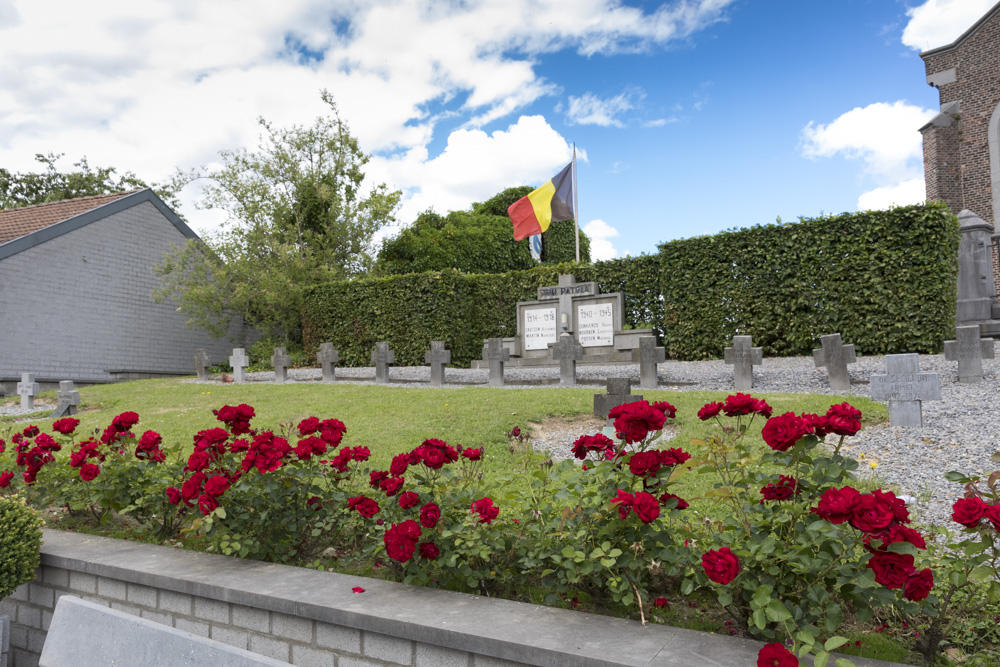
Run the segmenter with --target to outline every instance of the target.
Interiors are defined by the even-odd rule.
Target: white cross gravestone
[[[560,362],[560,386],[576,386],[576,362],[583,358],[583,348],[581,344],[577,342],[571,334],[567,333],[562,333],[559,338],[559,342],[551,348],[553,358]]]
[[[870,375],[871,396],[874,400],[888,401],[890,421],[891,426],[910,427],[922,427],[922,409],[921,402],[927,400],[940,400],[940,385],[938,373],[919,373],[919,356],[915,354],[886,355],[886,375]]]
[[[248,360],[244,348],[234,348],[232,355],[228,359],[229,363],[233,370],[234,380],[235,383],[242,383],[246,382],[246,377],[245,372],[248,365]]]
[[[430,378],[430,382],[431,386],[443,386],[445,373],[445,365],[451,362],[451,352],[445,348],[445,343],[442,341],[432,341],[430,350],[425,351],[425,363],[429,364],[431,369]]]
[[[952,361],[958,361],[958,378],[960,383],[977,383],[982,381],[983,377],[982,359],[994,359],[994,345],[993,340],[980,338],[980,327],[976,325],[956,327],[956,340],[944,341],[944,351],[946,359]]]
[[[607,378],[607,394],[594,394],[594,415],[606,419],[606,427],[613,427],[612,423],[608,418],[608,413],[615,407],[628,403],[643,400],[643,395],[631,395],[631,380],[627,378]]]
[[[287,369],[291,362],[290,357],[284,347],[276,347],[270,361],[274,369],[276,383],[285,383],[287,380]]]
[[[734,366],[734,372],[735,390],[740,391],[749,391],[753,386],[753,365],[762,365],[762,352],[760,347],[752,348],[752,336],[733,336],[733,346],[724,348],[724,360],[725,364]]]
[[[371,354],[371,361],[375,366],[375,377],[376,383],[385,384],[389,382],[390,378],[389,365],[394,363],[394,353],[389,347],[389,342],[377,342],[375,348]]]
[[[850,378],[847,367],[848,363],[856,363],[857,359],[853,344],[843,345],[840,332],[820,337],[822,348],[813,350],[814,362],[816,368],[826,367],[831,388],[835,391],[850,391]]]
[[[333,348],[333,344],[330,342],[320,343],[317,360],[320,364],[322,369],[322,382],[334,382],[336,378],[335,375],[335,366],[339,360],[339,355],[337,350]]]
[[[207,369],[211,364],[209,356],[205,349],[197,349],[194,358],[194,362],[198,381],[206,381],[209,379]]]
[[[73,381],[61,381],[57,394],[58,400],[58,404],[56,408],[50,416],[51,419],[57,419],[78,414],[78,407],[81,403],[80,394],[75,389]]]
[[[34,400],[39,392],[39,385],[35,382],[33,373],[22,372],[21,376],[21,380],[16,387],[17,392],[20,396],[20,406],[22,410],[34,410]]]
[[[657,364],[665,362],[665,348],[656,346],[656,336],[641,336],[639,342],[640,384],[640,388],[645,389],[656,389],[658,385]]]
[[[498,387],[504,385],[504,363],[508,361],[510,357],[510,352],[503,344],[503,338],[490,338],[485,341],[483,352],[483,360],[489,362],[489,373],[488,386],[493,387]]]

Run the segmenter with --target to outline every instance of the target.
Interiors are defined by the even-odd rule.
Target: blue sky
[[[994,5],[994,0],[685,0],[661,2],[480,0],[467,2],[330,0],[85,3],[0,0],[0,165],[17,170],[34,169],[34,153],[65,152],[64,167],[85,154],[93,165],[113,165],[155,182],[178,168],[211,165],[221,150],[255,146],[260,115],[280,125],[307,124],[324,112],[318,91],[327,88],[371,159],[368,179],[405,191],[398,219],[404,225],[423,209],[458,210],[512,185],[540,185],[567,163],[573,142],[579,147],[580,225],[594,236],[598,258],[653,252],[658,242],[775,221],[919,201],[923,196],[919,127],[937,112],[937,91],[926,84],[920,51],[949,43]],[[184,190],[182,211],[200,233],[210,233],[225,222],[218,211],[197,210],[197,186]]]

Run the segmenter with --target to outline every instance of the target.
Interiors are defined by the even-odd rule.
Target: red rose
[[[665,421],[665,417],[663,413],[655,409],[646,401],[637,401],[613,407],[609,412],[608,419],[614,419],[614,427],[619,438],[630,444],[642,441],[651,432],[656,432],[661,430]]]
[[[169,502],[174,505],[180,504],[181,496],[180,491],[175,487],[168,487],[166,490],[166,494]]]
[[[320,429],[320,421],[317,417],[311,416],[304,419],[298,424],[298,430],[301,436],[311,435]]]
[[[439,520],[441,512],[439,507],[435,503],[431,502],[423,506],[420,511],[420,524],[427,528],[434,528]]]
[[[218,501],[213,497],[204,493],[198,499],[198,506],[204,515],[211,514],[219,505]]]
[[[387,496],[392,496],[396,494],[405,482],[405,479],[401,477],[394,477],[381,480],[379,488],[385,492]]]
[[[896,497],[893,492],[877,489],[871,492],[871,494],[875,500],[888,510],[892,512],[896,521],[903,523],[909,523],[910,519],[906,504],[903,500]]]
[[[601,434],[589,435],[580,436],[574,443],[572,449],[575,458],[585,460],[589,452],[597,452],[600,458],[610,459],[613,455],[615,444],[610,438]]]
[[[181,496],[185,501],[189,501],[202,494],[202,487],[206,477],[205,473],[199,472],[193,475],[182,484],[181,491]]]
[[[829,431],[835,434],[843,436],[854,436],[861,428],[861,421],[862,415],[861,411],[846,403],[831,406],[826,413],[829,425]]]
[[[660,452],[655,450],[639,452],[632,455],[629,462],[629,468],[632,474],[638,477],[647,477],[655,475],[657,471],[662,465]]]
[[[521,432],[521,429],[517,426],[516,426],[512,428],[511,435],[516,438],[520,436]]]
[[[774,412],[771,407],[764,399],[758,399],[754,401],[751,411],[765,418],[770,418]]]
[[[799,661],[797,657],[786,649],[781,643],[775,642],[767,644],[761,648],[758,654],[757,667],[799,667]]]
[[[619,489],[617,491],[617,496],[609,501],[613,504],[618,504],[618,509],[621,519],[626,519],[631,511],[634,500],[634,495]]]
[[[52,426],[53,430],[64,435],[69,435],[73,433],[80,422],[78,419],[67,417],[53,422]]]
[[[670,605],[665,597],[658,597],[653,601],[653,606],[658,608],[667,607]]]
[[[917,549],[926,549],[926,543],[920,532],[903,525],[897,524],[892,526],[881,534],[872,536],[866,536],[864,540],[866,544],[870,543],[871,539],[877,539],[881,541],[883,549],[887,544],[896,543],[907,542],[914,545]]]
[[[784,452],[791,448],[802,438],[811,432],[811,425],[805,420],[791,412],[769,419],[764,426],[761,434],[766,444],[774,450]]]
[[[678,448],[668,448],[670,449],[660,451],[660,461],[662,465],[671,466],[682,464],[691,458],[690,454]]]
[[[814,414],[808,414],[804,413],[800,416],[809,426],[812,430],[812,433],[822,440],[826,435],[831,432],[829,426],[829,418],[825,416],[821,416]]]
[[[97,477],[100,473],[100,469],[98,465],[92,464],[84,464],[80,469],[80,477],[86,481],[90,481]]]
[[[658,518],[660,514],[660,508],[657,499],[652,495],[646,492],[637,492],[634,497],[633,509],[644,524],[648,524]]]
[[[202,451],[195,451],[189,456],[186,470],[193,472],[199,472],[205,470],[212,463],[212,457],[208,452]]]
[[[856,489],[848,486],[841,489],[830,488],[825,491],[819,502],[817,507],[811,509],[812,512],[834,524],[841,524],[849,520],[853,515],[854,507],[859,503],[860,495]]]
[[[676,500],[676,505],[675,509],[681,510],[689,508],[689,503],[678,496],[670,493],[664,493],[659,498],[659,502],[664,505],[666,505],[668,501],[672,499]]]
[[[32,438],[36,436],[40,433],[40,428],[36,425],[30,425],[22,431],[23,436],[28,438]]]
[[[369,475],[370,479],[369,484],[372,488],[378,489],[381,485],[381,482],[389,477],[389,473],[386,471],[372,471]]]
[[[371,453],[369,447],[358,446],[360,447],[355,447],[352,451],[352,457],[354,461],[361,462],[365,461],[369,459]]]
[[[461,456],[471,461],[477,461],[481,460],[482,456],[482,449],[477,448],[477,449],[467,448],[461,451]]]
[[[953,510],[952,519],[957,522],[969,528],[976,528],[982,518],[990,507],[978,497],[972,497],[970,498],[962,498],[955,502],[953,506]]]
[[[440,553],[438,548],[434,542],[424,542],[419,544],[419,551],[421,558],[428,560],[436,559]]]
[[[381,510],[377,502],[363,495],[356,497],[352,497],[348,499],[348,509],[355,509],[358,513],[367,518],[371,518]]]
[[[224,475],[212,475],[206,482],[204,489],[204,493],[210,496],[215,497],[221,496],[230,486],[230,480]]]
[[[676,407],[667,402],[655,402],[651,405],[654,409],[658,410],[664,414],[665,418],[675,418],[676,414]]]
[[[711,402],[702,407],[698,412],[697,415],[700,420],[705,421],[719,415],[723,409],[723,403]]]
[[[757,400],[750,396],[742,393],[738,393],[727,397],[723,405],[722,409],[725,415],[729,417],[751,414],[754,410]]]
[[[385,532],[383,539],[387,554],[391,558],[400,562],[406,562],[412,557],[416,549],[417,541],[421,535],[421,529],[414,520],[407,520],[399,524],[394,524]]]
[[[409,454],[403,453],[395,456],[392,460],[389,471],[392,476],[399,477],[404,475],[410,463]]]
[[[991,505],[987,507],[985,514],[986,518],[991,522],[995,530],[1000,531],[1000,505]]]
[[[241,404],[237,406],[225,406],[216,412],[216,418],[227,425],[233,435],[239,435],[249,433],[251,430],[249,422],[255,415],[255,410],[250,406],[245,404]]]
[[[499,508],[495,507],[491,498],[485,497],[481,499],[473,502],[470,507],[470,511],[479,515],[481,523],[489,524],[499,515]]]
[[[418,494],[408,491],[400,494],[398,501],[399,506],[403,509],[407,509],[416,505],[419,504],[420,500]]]
[[[912,555],[881,551],[875,553],[867,563],[867,567],[874,572],[876,582],[893,590],[902,587],[914,570],[914,559]]]
[[[786,500],[801,492],[797,487],[797,480],[792,478],[780,474],[778,482],[766,484],[760,491],[765,500],[774,500],[781,501]]]
[[[446,462],[445,456],[443,451],[439,449],[431,447],[422,446],[417,449],[421,460],[428,468],[435,469],[440,469]]]
[[[852,516],[849,520],[850,525],[863,532],[872,533],[877,533],[889,527],[895,520],[895,515],[891,507],[870,494],[864,494],[859,499],[853,510]]]
[[[320,424],[320,437],[332,447],[338,446],[342,440],[343,434],[346,433],[347,429],[343,422],[337,419],[325,419]]]
[[[717,550],[711,550],[702,555],[702,564],[707,577],[713,582],[725,585],[731,582],[741,571],[741,565],[737,556],[727,547],[723,547]]]
[[[928,568],[911,574],[907,579],[904,585],[904,597],[913,601],[920,601],[926,598],[933,587],[934,584],[932,571]]]
[[[14,476],[14,472],[8,470],[0,473],[0,488],[4,488],[9,487]]]

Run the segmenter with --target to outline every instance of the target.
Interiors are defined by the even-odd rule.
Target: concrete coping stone
[[[166,664],[179,667],[197,667],[203,665],[222,667],[287,667],[289,663],[263,656],[210,639],[113,609],[66,594],[57,603],[39,660],[39,667],[58,667],[66,665],[77,667],[102,667],[106,665],[143,665]]]
[[[600,616],[524,603],[295,567],[89,535],[45,529],[41,564],[291,615],[536,666],[569,665],[580,667],[711,667],[753,665],[763,642],[655,624],[643,626],[637,621]],[[900,667],[898,663],[852,658],[857,667]],[[351,591],[356,585],[366,589],[361,595]]]

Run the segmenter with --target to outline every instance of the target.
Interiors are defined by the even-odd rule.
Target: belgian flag
[[[514,240],[520,241],[527,237],[545,232],[552,221],[562,221],[574,219],[573,176],[572,172],[573,164],[572,162],[543,185],[517,201],[508,208],[508,214],[513,223]]]

